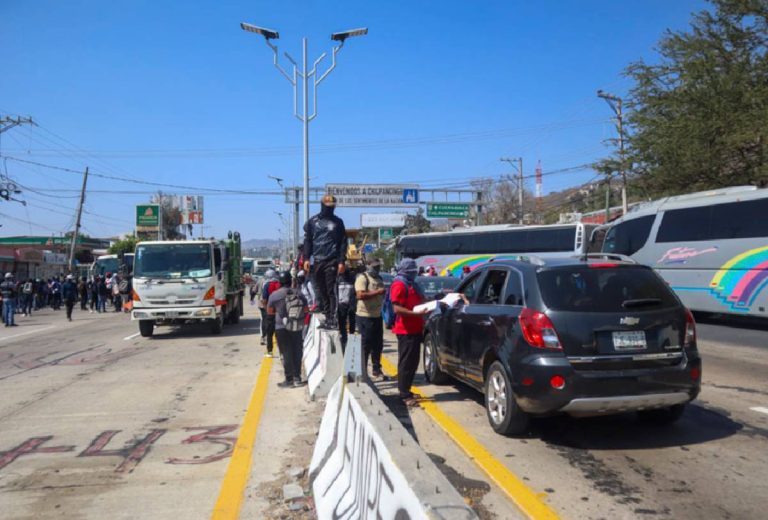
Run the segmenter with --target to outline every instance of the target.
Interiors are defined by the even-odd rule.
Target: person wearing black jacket
[[[325,195],[322,199],[320,212],[309,219],[304,228],[304,270],[311,273],[318,302],[318,307],[325,316],[324,328],[331,329],[337,329],[337,300],[336,281],[337,275],[344,273],[347,248],[346,230],[343,221],[338,217],[334,215],[336,200],[332,195]]]
[[[62,286],[61,291],[62,299],[65,305],[66,311],[66,316],[68,321],[72,321],[72,313],[77,297],[77,287],[74,281],[74,275],[68,274]]]

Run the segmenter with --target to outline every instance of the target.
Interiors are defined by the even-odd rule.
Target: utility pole
[[[521,225],[524,223],[523,191],[524,187],[523,166],[523,161],[522,157],[514,158],[505,158],[500,158],[500,161],[508,163],[515,167],[518,171],[518,220]]]
[[[597,90],[597,96],[605,100],[613,110],[616,116],[616,125],[618,133],[619,154],[620,160],[619,170],[622,180],[621,195],[622,193],[622,209],[624,215],[628,212],[627,190],[627,181],[625,167],[624,140],[623,123],[623,102],[622,98],[606,93],[601,90]]]
[[[77,214],[76,223],[71,242],[68,263],[70,275],[74,270],[74,257],[76,245],[81,224],[81,218],[85,197],[87,181],[89,169],[86,167],[84,174]]]
[[[27,124],[36,125],[30,116],[25,118],[19,116],[19,117],[14,118],[7,116],[0,118],[0,134],[16,126],[23,124]]]
[[[290,61],[293,67],[293,74],[289,75],[279,63],[278,47],[269,40],[279,39],[279,32],[272,30],[246,23],[240,23],[241,29],[263,36],[267,45],[271,48],[274,54],[273,62],[278,71],[292,84],[294,95],[294,116],[302,122],[303,140],[303,191],[304,223],[309,219],[309,124],[317,115],[317,88],[336,66],[336,56],[343,46],[347,38],[367,35],[368,28],[361,28],[332,34],[331,39],[339,44],[332,49],[332,62],[329,68],[319,76],[317,67],[328,54],[323,52],[314,62],[311,70],[308,69],[308,41],[306,37],[302,39],[302,66],[300,71],[297,63],[287,52],[283,55]],[[302,104],[302,114],[298,112],[298,78],[301,78]],[[309,94],[310,78],[312,86],[312,114],[309,113]]]

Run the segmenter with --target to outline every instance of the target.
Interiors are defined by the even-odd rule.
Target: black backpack
[[[284,319],[284,324],[287,331],[300,331],[303,329],[304,321],[304,303],[296,292],[292,290],[288,290],[285,297],[286,316]]]

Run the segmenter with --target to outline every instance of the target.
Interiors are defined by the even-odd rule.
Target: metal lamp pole
[[[622,197],[622,214],[625,215],[628,211],[627,188],[627,182],[625,162],[624,137],[623,118],[623,102],[622,98],[606,93],[601,90],[597,90],[597,96],[605,100],[615,113],[616,117],[616,126],[618,134],[618,138],[620,162],[620,174],[622,181],[621,193]]]
[[[304,223],[309,219],[309,124],[317,115],[317,87],[330,73],[336,66],[336,56],[347,38],[365,35],[369,31],[366,27],[332,34],[331,39],[339,44],[332,49],[332,63],[327,70],[318,76],[317,67],[328,54],[323,52],[314,62],[311,70],[308,70],[308,41],[306,37],[302,39],[302,65],[300,71],[298,64],[287,52],[283,53],[293,66],[292,75],[288,74],[279,63],[278,47],[269,40],[279,39],[279,32],[245,23],[240,23],[241,28],[246,31],[262,35],[265,39],[265,43],[272,49],[274,56],[274,65],[285,78],[291,83],[294,93],[294,116],[303,124],[303,191]],[[301,78],[302,102],[302,113],[298,111],[298,78]],[[312,86],[312,114],[309,113],[309,94],[310,78]],[[298,236],[298,222],[295,222],[294,236]]]

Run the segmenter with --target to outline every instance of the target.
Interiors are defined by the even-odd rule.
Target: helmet
[[[292,279],[291,275],[289,271],[282,271],[279,275],[279,281],[282,286],[289,286],[291,283]]]
[[[7,273],[6,273],[4,277],[6,278],[4,279],[8,279],[13,278],[13,274],[9,272]]]
[[[277,274],[275,270],[273,269],[268,269],[265,274],[265,278],[269,280],[275,279],[277,276]]]

